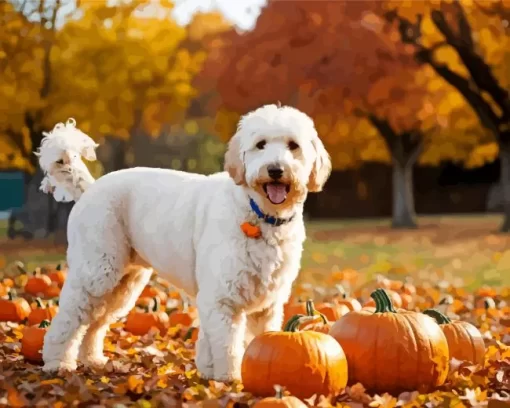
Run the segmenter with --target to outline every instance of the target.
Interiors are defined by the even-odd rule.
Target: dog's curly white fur
[[[68,226],[68,277],[61,294],[60,309],[45,338],[43,350],[44,370],[75,370],[78,358],[84,364],[96,367],[104,365],[103,342],[109,324],[123,316],[132,308],[151,275],[152,268],[130,266],[134,254],[196,299],[201,327],[197,344],[196,364],[202,376],[220,381],[239,379],[241,362],[245,346],[255,334],[282,328],[283,305],[287,300],[299,269],[304,239],[303,206],[307,193],[321,190],[331,171],[330,158],[318,136],[312,120],[295,108],[266,105],[242,117],[225,156],[225,172],[207,176],[162,169],[136,168],[110,173],[93,182],[80,156],[94,159],[95,143],[76,129],[73,122],[58,126],[45,138],[39,153],[40,166],[49,174],[45,184],[60,189],[77,201],[70,215]],[[263,213],[292,221],[277,226],[262,222],[260,240],[243,235],[240,225],[255,218],[250,197]],[[277,167],[276,176],[270,170]]]

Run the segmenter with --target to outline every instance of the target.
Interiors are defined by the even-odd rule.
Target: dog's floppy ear
[[[238,131],[231,139],[228,145],[228,148],[225,154],[224,168],[237,185],[242,185],[246,184],[245,173],[245,168],[243,160],[241,151],[240,136]]]
[[[332,170],[331,159],[322,142],[318,136],[315,136],[312,140],[312,144],[315,150],[316,155],[309,178],[309,181],[307,187],[310,192],[320,192],[330,175]]]
[[[86,160],[90,161],[94,161],[97,159],[95,150],[99,145],[94,143],[93,145],[88,145],[82,148],[81,154]]]

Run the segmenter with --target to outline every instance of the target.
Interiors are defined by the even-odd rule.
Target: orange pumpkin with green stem
[[[485,345],[482,334],[475,326],[467,322],[455,320],[453,321],[441,312],[435,309],[427,309],[422,312],[433,319],[438,323],[446,337],[448,343],[450,354],[450,358],[454,358],[458,360],[471,362],[477,364],[483,364],[485,353]]]
[[[375,304],[374,312],[366,309],[349,313],[333,324],[329,334],[337,340],[342,347],[349,362],[349,383],[361,382],[370,392],[387,392],[391,393],[410,390],[428,391],[445,383],[449,367],[449,353],[447,340],[443,332],[434,320],[424,314],[403,310],[395,310],[390,298],[384,289],[376,289],[371,295]]]
[[[195,307],[189,306],[188,302],[183,302],[183,310],[176,309],[172,309],[168,311],[170,326],[175,326],[179,324],[185,327],[190,327],[197,316],[197,311]]]
[[[344,305],[329,303],[317,303],[314,307],[317,311],[325,315],[329,321],[335,321],[350,311],[349,306]],[[307,314],[307,302],[299,302],[301,303],[290,304],[284,305],[284,322],[288,321],[294,316],[300,314]]]
[[[20,352],[27,360],[32,361],[38,362],[42,361],[42,356],[41,351],[43,347],[44,337],[50,324],[49,320],[44,320],[37,326],[25,326],[22,331],[23,336],[21,340],[21,348]]]
[[[57,284],[59,288],[63,288],[62,287],[65,282],[67,276],[67,272],[63,270],[62,269],[61,264],[58,264],[55,269],[48,273],[47,275],[50,279],[53,282]]]
[[[152,299],[156,297],[159,299],[161,305],[167,302],[168,298],[168,297],[165,292],[164,292],[155,286],[148,284],[143,290],[139,297],[140,299],[145,298],[150,298]]]
[[[308,406],[305,404],[295,396],[284,396],[283,393],[282,387],[275,385],[274,387],[277,394],[273,397],[268,397],[263,399],[259,401],[252,406],[255,408],[305,408]]]
[[[156,328],[162,333],[166,332],[169,326],[169,318],[166,312],[160,310],[159,299],[155,297],[153,300],[152,312],[147,306],[144,311],[133,310],[129,314],[125,324],[124,329],[129,332],[136,335],[144,335],[149,332],[152,327]]]
[[[274,396],[274,385],[278,384],[284,387],[294,395],[300,398],[308,398],[315,394],[337,394],[343,390],[347,383],[347,362],[344,352],[337,342],[329,335],[313,331],[294,331],[298,328],[286,326],[284,331],[278,332],[266,332],[255,337],[247,347],[242,360],[241,374],[244,390],[258,396]]]
[[[337,288],[339,292],[339,297],[335,298],[335,303],[347,306],[350,311],[358,311],[362,309],[362,305],[360,303],[356,298],[350,297],[348,295],[346,291],[342,285],[337,285]]]
[[[46,275],[40,273],[40,272],[37,268],[31,277],[29,277],[26,284],[24,288],[25,293],[35,296],[44,296],[52,283],[50,278]]]
[[[30,304],[24,299],[15,296],[15,292],[11,289],[8,294],[8,299],[0,299],[0,321],[20,322],[27,318],[31,312]]]
[[[49,303],[45,306],[42,302],[40,298],[35,298],[36,306],[32,310],[28,317],[28,325],[36,325],[40,324],[44,320],[51,321],[58,311],[58,306],[55,306]]]

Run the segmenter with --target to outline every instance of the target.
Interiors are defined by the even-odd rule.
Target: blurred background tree
[[[232,132],[232,128],[239,114],[261,104],[276,100],[300,106],[314,117],[319,131],[333,157],[335,168],[355,167],[366,161],[392,162],[393,168],[393,226],[397,228],[416,228],[412,178],[412,169],[418,158],[422,163],[437,164],[443,160],[467,161],[483,136],[476,128],[476,123],[461,96],[429,68],[417,62],[412,48],[401,42],[398,29],[371,11],[370,2],[327,2],[299,1],[291,10],[285,2],[269,1],[254,30],[246,34],[239,34],[233,30],[223,37],[222,47],[210,54],[204,71],[199,75],[208,79],[205,83],[211,86],[211,78],[217,77],[217,99],[212,108],[219,112],[217,119],[226,139]],[[455,136],[449,135],[453,124],[456,128]],[[230,126],[224,124],[229,116],[224,112],[230,112]],[[372,8],[377,11],[379,6],[375,1]]]

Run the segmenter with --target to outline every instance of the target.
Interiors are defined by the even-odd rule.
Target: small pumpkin
[[[185,327],[188,327],[192,325],[197,316],[197,311],[195,307],[190,307],[187,302],[184,302],[184,306],[182,310],[176,309],[170,310],[168,314],[169,318],[170,326],[175,326],[179,324]]]
[[[337,340],[345,352],[349,365],[349,383],[361,382],[369,391],[391,393],[410,390],[419,390],[425,392],[443,384],[447,377],[449,366],[449,354],[447,341],[443,332],[433,319],[423,314],[401,309],[396,311],[390,298],[384,289],[376,289],[371,295],[375,303],[375,311],[365,309],[347,314],[333,324],[329,334]]]
[[[160,300],[160,304],[164,304],[168,301],[168,297],[165,292],[161,290],[155,286],[148,284],[144,289],[139,297],[140,298],[148,298],[152,299],[156,297]]]
[[[455,358],[462,361],[468,361],[477,364],[483,364],[485,353],[485,345],[482,334],[475,326],[467,322],[456,320],[453,321],[445,315],[436,309],[428,309],[422,312],[433,318],[440,326],[447,339],[450,353],[450,358]]]
[[[24,299],[19,297],[15,297],[15,292],[12,290],[10,290],[7,299],[0,299],[0,321],[20,322],[27,318],[31,312],[30,304]]]
[[[241,375],[245,390],[259,396],[268,397],[273,395],[275,383],[283,386],[294,395],[300,398],[308,398],[315,394],[337,394],[344,389],[347,383],[347,361],[340,345],[329,335],[313,331],[296,331],[297,327],[288,328],[284,331],[266,332],[255,337],[247,347],[242,360]]]
[[[159,298],[154,297],[152,311],[147,306],[144,311],[133,310],[128,314],[124,328],[127,331],[136,335],[145,335],[153,327],[157,328],[162,333],[166,332],[169,326],[169,318],[166,312],[160,310]]]
[[[329,321],[335,321],[342,316],[349,312],[351,310],[346,305],[323,302],[314,305],[315,309],[319,312],[325,315]],[[288,321],[294,316],[299,314],[303,315],[307,313],[307,302],[299,302],[301,303],[288,304],[284,305],[284,322]]]
[[[3,286],[6,288],[12,288],[14,287],[14,283],[13,279],[9,278],[4,278],[2,282]]]
[[[187,340],[189,340],[194,343],[198,340],[199,328],[197,327],[190,327],[186,332],[184,338],[185,342]]]
[[[57,284],[59,288],[63,288],[62,287],[67,277],[67,271],[63,270],[62,269],[61,264],[58,264],[55,269],[51,270],[47,275],[50,279],[53,282]]]
[[[43,345],[44,341],[44,337],[50,324],[49,320],[44,320],[37,326],[24,326],[22,333],[23,336],[21,340],[21,349],[20,353],[29,361],[40,362],[42,361],[42,356],[41,352]]]
[[[46,275],[40,273],[39,269],[36,269],[31,277],[29,277],[26,284],[24,288],[25,293],[35,296],[45,296],[46,292],[51,285],[51,279]]]
[[[56,282],[52,282],[52,283],[47,289],[45,293],[45,297],[48,298],[57,298],[59,297],[61,292],[61,288]]]
[[[338,290],[340,294],[340,296],[336,298],[335,299],[335,303],[341,305],[343,305],[347,306],[350,311],[357,311],[362,309],[362,305],[361,304],[356,298],[350,297],[348,295],[343,286],[339,285],[337,285]]]
[[[55,306],[50,303],[46,305],[43,304],[40,298],[35,298],[36,307],[32,309],[32,310],[28,316],[28,325],[36,325],[40,324],[43,320],[51,321],[58,311],[58,306]]]
[[[306,408],[307,405],[303,403],[300,399],[294,396],[284,396],[283,393],[282,387],[278,386],[275,386],[276,394],[274,397],[268,397],[260,400],[252,406],[255,408]]]

